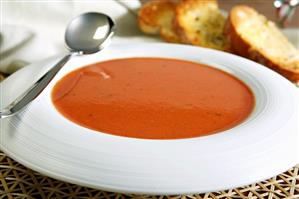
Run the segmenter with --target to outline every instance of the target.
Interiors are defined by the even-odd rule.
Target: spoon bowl
[[[67,46],[70,51],[84,53],[82,54],[87,54],[94,53],[104,48],[106,43],[109,39],[114,33],[115,27],[114,23],[111,18],[101,13],[90,12],[76,17],[68,24],[65,34],[65,41]]]

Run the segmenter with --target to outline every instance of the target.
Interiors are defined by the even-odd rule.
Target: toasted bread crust
[[[232,52],[238,55],[248,58],[264,65],[279,73],[287,78],[291,81],[295,82],[299,82],[299,73],[298,69],[299,64],[298,60],[291,61],[286,64],[282,64],[277,61],[275,57],[271,57],[266,55],[262,50],[252,45],[251,40],[245,39],[241,32],[237,29],[240,24],[243,23],[243,20],[249,20],[248,16],[252,17],[256,17],[257,12],[251,8],[247,6],[239,5],[241,6],[235,6],[231,11],[225,26],[225,33],[228,37]],[[245,12],[247,16],[241,14]],[[290,65],[290,67],[286,67],[286,65]]]
[[[175,29],[182,42],[190,44],[195,45],[222,50],[229,50],[229,46],[223,33],[223,29],[225,22],[225,17],[221,14],[216,0],[183,0],[176,6]]]
[[[140,10],[138,19],[139,25],[142,31],[148,34],[158,34],[165,40],[169,42],[178,42],[201,46],[225,51],[229,51],[233,53],[253,60],[267,66],[277,72],[294,82],[299,82],[299,53],[287,40],[280,32],[273,23],[267,20],[264,16],[260,15],[253,9],[247,6],[240,5],[233,8],[230,13],[228,18],[225,24],[224,19],[219,10],[216,0],[178,0],[176,3],[172,0],[154,0],[144,5]],[[270,40],[264,38],[266,33],[266,38],[270,36]],[[216,38],[216,43],[212,38]]]
[[[156,1],[152,1],[148,2],[144,5],[142,7],[139,11],[138,16],[138,21],[140,29],[145,33],[150,34],[158,35],[159,34],[165,40],[169,42],[179,42],[179,38],[174,30],[173,22],[175,11],[175,9],[176,3],[170,0],[158,0],[160,1],[154,0]]]

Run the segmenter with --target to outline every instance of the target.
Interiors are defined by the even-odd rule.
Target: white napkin
[[[22,66],[27,64],[26,62],[22,60],[18,60],[14,58],[10,55],[14,54],[15,57],[17,57],[16,54],[20,48],[21,48],[25,45],[32,39],[34,35],[32,31],[26,27],[9,25],[6,25],[1,29],[6,31],[1,31],[1,42],[0,55],[1,59],[0,66],[3,66],[2,71],[5,71],[6,73],[10,73],[18,69],[19,66]],[[15,34],[19,32],[21,33],[19,34]]]
[[[136,16],[136,11],[140,6],[139,0],[112,0],[90,1],[70,1],[54,2],[42,0],[40,1],[21,2],[19,1],[6,1],[2,2],[2,20],[0,33],[3,37],[0,45],[1,47],[0,53],[1,57],[0,68],[0,72],[11,73],[29,63],[35,62],[57,54],[67,52],[64,43],[64,32],[68,22],[74,17],[82,13],[91,11],[100,12],[107,14],[115,20],[117,28],[117,32],[113,42],[122,42],[143,41],[149,38],[142,37],[137,25]]]

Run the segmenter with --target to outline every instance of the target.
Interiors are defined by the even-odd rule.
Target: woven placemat
[[[201,194],[166,196],[152,196],[144,195],[124,194],[108,192],[80,186],[53,179],[31,170],[16,162],[7,156],[2,152],[0,152],[0,179],[1,183],[0,188],[0,198],[17,199],[23,198],[30,199],[73,199],[81,198],[96,199],[170,199],[222,199],[226,198],[230,199],[249,199],[247,198],[258,199],[264,198],[273,199],[280,199],[284,198],[291,199],[299,199],[299,165],[295,166],[284,173],[264,181],[256,183],[246,186],[228,190]]]

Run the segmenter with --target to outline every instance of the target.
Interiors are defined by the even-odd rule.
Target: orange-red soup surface
[[[254,108],[254,96],[248,87],[242,82],[228,73],[205,65],[182,60],[158,58],[126,58],[106,61],[93,64],[76,70],[63,77],[55,86],[52,92],[52,99],[55,106],[61,114],[75,123],[94,130],[115,135],[138,138],[153,139],[172,139],[198,137],[215,133],[232,128],[246,119]]]

